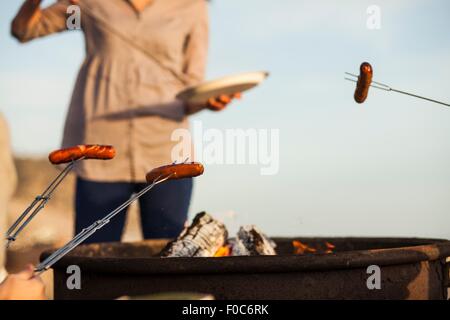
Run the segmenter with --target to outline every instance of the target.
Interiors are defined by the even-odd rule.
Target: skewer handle
[[[450,107],[450,104],[446,103],[433,99],[425,97],[411,93],[400,90],[395,89],[391,88],[391,91],[406,95],[417,98],[425,100],[431,102],[443,105],[449,107]]]
[[[21,232],[31,221],[45,206],[50,199],[53,193],[73,168],[75,164],[75,161],[73,161],[65,167],[50,184],[44,191],[41,195],[37,196],[33,201],[17,219],[11,226],[8,230],[6,234],[6,248],[8,248]]]
[[[87,239],[97,231],[110,222],[112,218],[113,218],[124,209],[151,189],[158,184],[163,182],[171,178],[170,175],[163,178],[159,177],[150,184],[128,200],[118,207],[111,212],[102,219],[95,222],[90,226],[84,229],[65,245],[56,251],[47,258],[36,267],[35,271],[37,274],[41,274],[47,270],[58,261],[70,252]]]

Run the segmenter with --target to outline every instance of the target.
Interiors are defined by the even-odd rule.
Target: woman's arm
[[[66,16],[67,8],[70,4],[68,0],[61,0],[45,9],[41,10],[40,5],[42,0],[26,0],[21,7],[15,18],[13,20],[11,26],[11,35],[21,42],[26,42],[35,38],[66,30]]]

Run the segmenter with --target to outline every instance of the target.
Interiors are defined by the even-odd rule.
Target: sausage
[[[92,159],[107,160],[112,159],[115,157],[116,153],[115,149],[113,146],[105,145],[86,145],[85,148],[84,155],[86,159]]]
[[[84,146],[80,145],[68,148],[54,151],[49,154],[49,161],[53,164],[61,164],[77,160],[83,157],[84,155]]]
[[[199,176],[204,173],[204,168],[202,164],[195,162],[186,163],[167,165],[152,169],[151,171],[147,173],[146,178],[147,182],[150,183],[154,182],[158,178],[163,178],[169,176],[171,177],[167,180],[171,180],[180,179]]]
[[[358,78],[356,89],[354,94],[354,98],[357,103],[363,103],[367,98],[369,89],[372,82],[373,73],[373,69],[371,65],[367,62],[363,62],[360,67],[360,74]]]
[[[70,162],[78,160],[82,158],[91,159],[99,159],[106,160],[114,158],[116,152],[115,151],[114,147],[110,146],[96,145],[76,145],[78,146],[71,147],[64,149],[54,151],[49,154],[49,161],[53,164],[61,164]]]

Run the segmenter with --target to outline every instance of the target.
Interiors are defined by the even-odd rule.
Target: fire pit
[[[167,240],[151,240],[135,243],[112,243],[84,245],[77,248],[69,255],[61,259],[54,267],[54,281],[55,299],[111,299],[126,295],[132,296],[166,292],[196,292],[213,294],[216,299],[448,299],[447,289],[449,285],[449,263],[444,262],[450,255],[450,241],[437,239],[391,238],[273,238],[277,245],[278,256],[240,256],[201,258],[162,258],[157,255],[167,243]],[[333,243],[336,249],[330,254],[295,255],[292,243],[295,239],[312,246],[322,244],[326,241]],[[81,290],[69,290],[66,285],[66,280],[71,275],[66,272],[69,265],[78,265],[81,269]],[[367,286],[368,273],[367,267],[375,264],[381,268],[381,289],[369,290]],[[47,257],[50,253],[45,252],[41,258]]]

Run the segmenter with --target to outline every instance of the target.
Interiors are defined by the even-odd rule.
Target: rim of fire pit
[[[305,242],[309,239],[334,242],[354,241],[389,244],[402,244],[407,246],[379,249],[343,251],[327,254],[296,255],[254,256],[206,257],[194,257],[164,258],[152,256],[146,257],[101,257],[83,256],[77,254],[78,247],[73,253],[66,256],[54,265],[55,269],[65,268],[70,265],[77,265],[82,266],[83,270],[92,272],[122,274],[176,274],[180,273],[187,274],[212,273],[259,273],[315,271],[360,268],[375,264],[379,266],[395,265],[440,260],[450,257],[450,240],[441,239],[403,238],[370,238],[348,237],[344,238],[330,237],[317,237],[313,238],[301,237],[296,238],[274,237],[273,240],[278,243],[298,239]],[[124,246],[148,245],[162,240],[148,240],[138,243],[111,243],[111,245]],[[46,251],[41,256],[41,261],[50,255],[54,251]],[[85,248],[91,245],[84,245]]]

